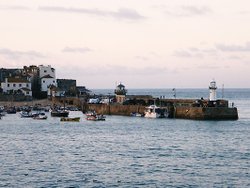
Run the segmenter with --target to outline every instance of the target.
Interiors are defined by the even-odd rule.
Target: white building
[[[40,65],[38,66],[39,70],[39,75],[41,82],[41,91],[46,91],[46,92],[48,91],[48,87],[51,85],[57,86],[56,79],[55,69],[53,68],[49,65],[47,66]]]
[[[54,78],[56,78],[55,69],[50,66],[50,65],[47,66],[41,65],[38,66],[39,70],[39,77],[41,78],[47,75],[49,75]]]
[[[22,78],[18,78],[10,77],[12,78],[7,78],[4,80],[6,81],[1,83],[1,88],[2,88],[4,93],[12,93],[10,92],[18,93],[22,93],[26,96],[32,96],[31,85],[30,81],[27,80]]]
[[[40,78],[41,80],[41,91],[46,91],[46,92],[48,91],[48,87],[52,85],[57,86],[56,79],[53,77],[49,75],[46,75]]]

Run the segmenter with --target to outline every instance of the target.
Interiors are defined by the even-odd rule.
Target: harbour
[[[155,119],[114,115],[106,115],[106,121],[87,121],[81,111],[70,111],[69,117],[81,117],[80,122],[62,122],[59,117],[51,117],[49,111],[45,114],[49,117],[44,121],[38,121],[28,118],[20,118],[19,114],[8,114],[0,122],[0,143],[1,147],[0,160],[3,161],[0,174],[1,180],[0,187],[7,187],[100,187],[175,187],[248,187],[250,183],[249,179],[250,141],[249,115],[250,109],[249,89],[242,90],[229,89],[224,91],[229,100],[234,101],[239,111],[239,119],[235,121],[205,121],[169,118]],[[196,89],[194,90],[181,90],[182,98],[197,98],[196,95],[207,94],[207,89]],[[159,93],[166,93],[164,89],[149,90],[151,95],[155,96]],[[132,94],[139,94],[145,90],[131,90]],[[101,89],[101,93],[106,92]]]

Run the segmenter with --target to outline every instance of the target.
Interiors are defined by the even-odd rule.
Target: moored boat
[[[166,114],[160,109],[161,108],[155,105],[151,105],[147,107],[146,106],[145,115],[144,117],[149,118],[161,118],[166,117]]]
[[[97,114],[94,112],[90,112],[86,113],[86,120],[97,121],[105,121],[106,117],[105,116],[101,114]]]
[[[34,115],[33,114],[33,119],[38,120],[46,120],[47,119],[47,115],[46,117],[45,113],[39,113]]]
[[[22,111],[20,112],[21,118],[32,118],[33,116],[31,112],[26,111]]]
[[[68,111],[64,110],[55,110],[51,111],[51,116],[54,117],[68,117],[69,113]]]

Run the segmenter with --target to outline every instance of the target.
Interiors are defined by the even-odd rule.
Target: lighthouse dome
[[[121,83],[120,83],[116,86],[115,93],[117,95],[126,95],[127,91],[125,88],[125,86]]]

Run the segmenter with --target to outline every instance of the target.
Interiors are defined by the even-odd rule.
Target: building
[[[5,81],[1,83],[1,87],[4,93],[11,94],[22,94],[26,96],[32,96],[31,84],[29,80],[19,77],[11,77],[9,78],[5,78]]]
[[[41,82],[41,91],[43,92],[47,92],[49,87],[50,86],[52,85],[57,86],[56,79],[53,77],[49,75],[46,75],[40,78]]]
[[[39,76],[40,78],[46,76],[46,75],[50,75],[51,77],[56,78],[55,69],[51,67],[51,65],[46,66],[42,65],[40,65],[38,66],[39,70]]]
[[[54,97],[64,97],[65,95],[65,91],[62,90],[54,85],[50,85],[48,88],[47,94],[48,98],[52,99],[50,98]]]
[[[39,75],[39,69],[36,65],[33,65],[29,66],[24,66],[22,72],[22,76],[25,77],[30,77],[31,84],[31,88],[33,97],[38,98],[40,97],[41,91],[41,85]]]
[[[77,94],[76,84],[76,80],[70,79],[57,79],[57,87],[60,88],[60,89],[65,91],[65,95],[68,96],[76,96]]]
[[[57,86],[56,79],[55,69],[50,66],[50,65],[47,66],[41,65],[38,66],[39,70],[39,73],[41,89],[42,92],[46,92],[47,94],[48,88],[50,85],[54,85]]]
[[[13,77],[17,76],[21,76],[22,70],[23,69],[16,69],[18,68],[12,69],[1,68],[0,71],[0,82],[5,82],[5,78]]]
[[[87,87],[84,86],[78,86],[76,87],[77,91],[77,96],[80,97],[84,97],[89,96],[91,91],[85,88]]]

